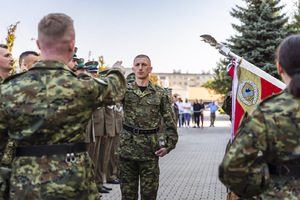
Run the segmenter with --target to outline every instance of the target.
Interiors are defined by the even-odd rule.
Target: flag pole
[[[219,52],[220,53],[223,55],[232,59],[233,58],[238,59],[242,59],[241,57],[237,55],[230,51],[230,49],[223,44],[217,42],[212,36],[205,34],[206,35],[201,35],[199,36],[203,39],[201,40],[207,43],[216,48]]]

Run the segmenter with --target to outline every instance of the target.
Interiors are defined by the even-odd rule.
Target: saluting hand
[[[162,157],[167,154],[167,149],[166,148],[162,148],[157,151],[155,153],[156,156]]]
[[[117,68],[121,70],[123,74],[123,76],[126,72],[125,68],[122,66],[122,61],[118,61],[111,67],[113,68]]]

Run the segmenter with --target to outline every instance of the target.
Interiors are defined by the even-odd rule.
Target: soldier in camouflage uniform
[[[126,87],[125,79],[120,70],[122,68],[119,61],[108,74],[106,79],[98,80],[84,74],[77,76],[66,65],[73,56],[75,33],[72,19],[64,14],[49,14],[42,19],[39,24],[37,45],[41,50],[42,59],[26,72],[7,78],[0,87],[0,129],[1,153],[9,138],[12,139],[16,147],[16,156],[13,161],[10,182],[10,199],[100,199],[95,183],[92,162],[86,151],[85,136],[85,129],[93,111],[100,105],[121,101]]]
[[[120,141],[117,149],[117,153],[120,157],[120,178],[122,197],[123,200],[138,200],[138,195],[139,177],[140,182],[141,200],[156,200],[159,180],[159,171],[158,158],[163,156],[175,148],[178,139],[178,135],[175,120],[175,116],[172,108],[172,104],[171,100],[163,88],[152,83],[149,79],[149,75],[152,71],[151,62],[148,56],[144,55],[138,55],[134,60],[134,64],[132,68],[135,74],[135,84],[127,84],[127,90],[123,99],[124,121],[123,128],[120,133]],[[162,138],[158,138],[158,128],[160,124],[161,116],[166,126],[166,131]]]
[[[278,74],[282,75],[283,79],[288,87],[280,93],[269,97],[260,102],[248,117],[244,118],[240,126],[232,143],[229,147],[219,168],[219,178],[227,187],[241,197],[250,199],[254,198],[263,200],[286,199],[290,200],[295,199],[300,199],[300,133],[299,129],[300,123],[300,57],[300,35],[291,36],[284,40],[277,51],[277,66]]]
[[[7,145],[4,141],[0,141],[0,149],[1,147],[0,156],[1,160],[0,161],[1,172],[0,181],[0,199],[7,199],[8,197],[8,180],[9,182],[11,164],[13,157],[14,147],[13,143],[10,139]],[[12,55],[8,48],[8,46],[4,44],[0,44],[0,84],[9,76],[9,72],[12,70],[14,61],[12,57]]]

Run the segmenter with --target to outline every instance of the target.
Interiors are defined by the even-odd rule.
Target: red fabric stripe
[[[234,75],[234,67],[236,66],[232,66],[229,70],[228,72],[232,79],[233,81],[234,77],[233,79]]]
[[[236,104],[235,117],[234,132],[234,137],[236,133],[236,130],[238,129],[241,119],[245,112],[241,105],[239,104],[238,100],[236,100]]]
[[[273,94],[273,93],[277,93],[283,91],[281,90],[283,89],[279,88],[266,80],[262,78],[261,79],[261,99],[263,99]]]

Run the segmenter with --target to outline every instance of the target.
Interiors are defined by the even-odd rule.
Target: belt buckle
[[[68,148],[67,147],[68,153],[66,155],[66,160],[65,158],[66,163],[75,163],[76,162],[76,158],[73,152],[72,153],[73,144],[67,144]]]
[[[68,163],[72,163],[70,162],[75,163],[76,162],[76,158],[74,154],[75,153],[67,153],[66,155],[66,159],[64,160]]]
[[[139,135],[139,129],[135,128],[133,128],[133,134],[135,135]]]

